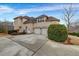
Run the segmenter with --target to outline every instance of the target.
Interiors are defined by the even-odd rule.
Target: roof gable
[[[46,21],[60,21],[60,20],[52,16],[42,15],[37,17],[36,18],[27,16],[19,16],[14,18],[15,20],[19,18],[22,20],[22,19],[26,19],[28,20],[24,22],[24,24],[27,23],[33,23],[37,22],[37,19],[40,19],[41,21],[41,18],[47,17]]]

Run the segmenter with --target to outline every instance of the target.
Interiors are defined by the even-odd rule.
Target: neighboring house
[[[10,30],[14,30],[13,22],[7,22],[8,32]]]
[[[13,22],[12,22],[6,21],[8,22],[3,22],[2,24],[4,28],[6,27],[8,31],[10,30],[14,30]]]
[[[7,30],[9,31],[10,30],[14,30],[13,22],[5,21],[7,22],[0,22],[0,30],[4,30],[2,31]]]
[[[59,22],[60,20],[54,17],[50,16],[51,17],[44,15],[42,15],[35,18],[33,17],[23,16],[19,16],[15,18],[14,19],[14,29],[17,30],[19,31],[17,32],[21,32],[32,33],[40,33],[42,31],[46,31],[47,33],[47,29],[50,24],[59,24]],[[41,29],[41,30],[40,31],[40,29]]]

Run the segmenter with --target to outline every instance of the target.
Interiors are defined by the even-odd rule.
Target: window
[[[18,27],[21,29],[21,26]]]

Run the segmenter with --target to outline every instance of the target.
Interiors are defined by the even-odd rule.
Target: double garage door
[[[43,29],[37,28],[35,30],[34,28],[34,33],[37,34],[47,35],[47,29],[41,28]]]

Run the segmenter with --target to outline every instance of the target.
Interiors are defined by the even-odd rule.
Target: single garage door
[[[38,28],[39,29],[34,29],[34,33],[36,34],[40,34],[40,29]]]
[[[42,34],[46,36],[47,36],[47,29],[42,29]]]

